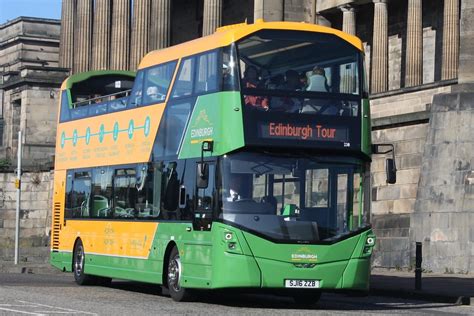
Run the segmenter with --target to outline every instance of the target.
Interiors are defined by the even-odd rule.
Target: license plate
[[[319,288],[320,286],[320,281],[318,280],[285,280],[285,287],[288,288]]]

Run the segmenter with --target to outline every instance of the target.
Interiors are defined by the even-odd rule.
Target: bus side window
[[[72,171],[67,173],[66,188],[65,218],[82,218],[89,217],[89,211],[91,188],[91,176],[90,172],[86,171],[74,172]]]
[[[144,97],[143,104],[150,104],[164,102],[173,76],[176,65],[176,61],[167,63],[150,68],[146,70],[145,79],[145,85],[144,89],[145,93]]]
[[[164,219],[172,219],[176,220],[180,217],[178,208],[179,202],[179,192],[180,182],[178,177],[177,166],[177,162],[169,162],[166,167],[163,171],[162,175],[161,206],[161,210]]]
[[[166,107],[163,119],[161,121],[160,125],[153,149],[153,155],[155,158],[162,157],[176,156],[178,153],[179,147],[181,143],[187,122],[191,113],[192,107],[192,102],[184,102],[185,100],[182,102],[176,103],[176,101],[170,102]]]
[[[60,122],[64,122],[70,120],[71,112],[69,104],[69,100],[67,91],[63,91],[61,95],[61,107],[60,112],[61,110],[60,117]]]
[[[169,220],[190,220],[193,216],[193,204],[195,180],[194,171],[191,166],[191,162],[184,160],[171,161],[166,163],[160,162],[154,164],[155,172],[154,189],[154,198],[160,192],[160,199],[154,205],[161,205],[160,219]]]
[[[195,94],[200,94],[209,92],[216,91],[218,87],[218,77],[217,72],[218,58],[218,54],[216,50],[211,52],[203,54],[197,57],[198,61],[197,66],[197,76],[195,82]]]
[[[106,218],[111,217],[112,213],[112,181],[113,169],[110,167],[100,167],[93,170],[92,200],[90,207],[90,214],[92,218]]]
[[[191,57],[184,59],[181,63],[178,74],[173,87],[172,94],[172,98],[182,97],[191,95],[193,90],[193,85],[195,74],[195,57]]]
[[[66,219],[75,217],[74,216],[73,199],[73,172],[69,171],[70,172],[67,172],[66,182],[65,197],[64,216]]]
[[[154,177],[155,175],[152,167],[148,164],[138,164],[136,170],[136,183],[135,187],[136,193],[136,201],[134,201],[134,208],[136,213],[139,218],[148,219],[156,218],[159,214],[160,210],[158,206],[160,205],[155,203],[155,196],[153,188],[154,182],[155,184]],[[158,201],[161,200],[157,196]]]
[[[126,168],[117,168],[114,173],[115,174],[113,180],[114,194],[113,209],[112,216],[115,218],[134,218],[136,215],[135,209],[136,191],[137,191],[136,186],[137,185],[136,172],[135,168],[128,167]]]
[[[131,108],[136,107],[142,104],[143,90],[144,71],[139,71],[137,74],[131,94],[129,98],[128,106],[126,107]]]
[[[208,173],[208,184],[207,188],[198,188],[196,194],[196,207],[193,225],[195,230],[210,230],[212,221],[214,206],[215,187],[215,163],[207,163]]]

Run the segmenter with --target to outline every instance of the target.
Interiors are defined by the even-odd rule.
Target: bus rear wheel
[[[188,300],[190,297],[189,290],[182,287],[181,284],[182,269],[182,265],[177,247],[174,247],[171,251],[169,258],[167,272],[167,283],[169,294],[173,300],[178,302]]]
[[[80,238],[76,243],[73,254],[73,265],[74,279],[78,285],[89,285],[95,283],[96,279],[92,276],[84,273],[85,263],[85,256],[83,244]]]

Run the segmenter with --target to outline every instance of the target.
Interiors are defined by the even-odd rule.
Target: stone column
[[[460,34],[459,23],[459,0],[444,0],[444,12],[443,35],[442,60],[442,67],[441,76],[442,80],[454,79],[458,76],[459,56],[459,38]]]
[[[343,13],[343,26],[342,31],[352,35],[356,35],[356,15],[355,8],[349,5],[347,5],[340,7],[340,8]]]
[[[130,29],[130,0],[113,0],[112,13],[111,47],[110,58],[110,68],[116,70],[129,70],[129,65]]]
[[[92,55],[93,55],[92,64],[92,70],[101,70],[108,69],[109,63],[110,32],[109,25],[110,27],[111,4],[111,0],[95,0],[94,21]]]
[[[461,3],[460,14],[461,16],[459,28],[459,63],[457,76],[459,84],[471,84],[472,86],[471,90],[474,90],[474,51],[473,47],[474,39],[474,23],[472,23],[472,18],[474,15],[474,1],[463,0]]]
[[[74,57],[74,65],[73,72],[75,73],[87,71],[90,69],[91,41],[92,17],[92,0],[77,0],[76,22],[75,25],[75,34],[78,38],[75,40]]]
[[[171,0],[152,0],[151,7],[150,39],[149,44],[149,49],[152,50],[160,49],[168,47],[170,44],[170,26]]]
[[[148,51],[149,12],[149,8],[150,0],[134,0],[133,10],[132,33],[131,55],[131,59],[129,68],[133,70],[137,69],[138,65],[142,58]]]
[[[222,22],[222,0],[204,0],[203,24],[203,36],[209,35],[214,33],[217,28],[221,26]]]
[[[317,0],[303,0],[304,20],[306,23],[310,23],[317,24],[317,15],[316,8]]]
[[[423,37],[422,14],[422,0],[408,0],[407,29],[407,40],[406,63],[406,75],[405,86],[408,87],[420,85],[423,83]]]
[[[263,19],[266,21],[284,21],[284,0],[254,0],[254,22],[258,19]]]
[[[386,91],[388,86],[388,19],[387,0],[373,0],[374,4],[374,25],[372,62],[371,89],[372,94]]]
[[[59,66],[62,67],[72,69],[73,67],[73,57],[74,49],[73,45],[74,41],[74,0],[63,0],[62,3],[61,22],[60,45],[60,51]]]
[[[356,69],[353,64],[352,65],[348,65],[342,69],[340,74],[341,78],[341,92],[346,93],[351,93],[355,92],[356,85],[355,78],[357,74]],[[343,26],[342,28],[343,32],[353,35],[357,34],[356,33],[356,15],[355,8],[349,5],[339,7],[343,14]]]

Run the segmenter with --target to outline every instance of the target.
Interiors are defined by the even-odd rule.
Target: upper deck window
[[[239,91],[238,78],[237,58],[234,45],[230,46],[221,48],[183,58],[180,65],[171,94],[171,98],[182,98],[195,96],[212,93],[220,91]]]
[[[205,93],[218,90],[218,76],[217,72],[218,56],[218,51],[213,51],[206,54],[201,55],[197,57],[197,72],[195,92],[197,94]]]
[[[175,81],[174,86],[172,92],[172,98],[187,96],[192,96],[193,85],[195,70],[195,57],[188,57],[190,58],[183,59],[181,63],[177,77]]]
[[[177,61],[173,61],[145,69],[138,72],[129,102],[129,106],[136,106],[160,103],[164,102],[173,77]]]
[[[103,72],[98,74],[95,72],[91,74],[86,73],[77,75],[69,79],[72,81],[71,86],[63,91],[61,95],[61,107],[60,120],[61,122],[95,116],[125,109],[127,105],[127,100],[135,78],[134,74],[108,72]]]
[[[144,96],[144,104],[148,104],[155,103],[164,102],[169,88],[170,86],[177,62],[175,61],[150,68],[146,70],[144,81],[145,81],[144,88],[145,93]]]
[[[350,44],[334,35],[320,33],[272,30],[262,30],[238,42],[237,47],[240,60],[241,76],[241,85],[245,103],[250,108],[265,110],[295,113],[316,113],[326,115],[358,116],[358,99],[361,88],[360,79],[361,75],[360,58],[361,52]]]

